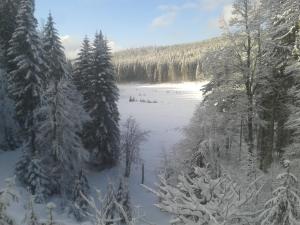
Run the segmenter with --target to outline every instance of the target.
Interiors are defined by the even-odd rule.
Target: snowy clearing
[[[201,102],[202,96],[200,89],[206,82],[187,82],[177,84],[173,83],[152,85],[153,84],[125,84],[119,85],[120,93],[119,107],[122,123],[130,116],[134,117],[140,125],[142,129],[150,132],[147,141],[143,144],[141,154],[142,159],[145,165],[145,184],[150,187],[154,187],[164,151],[167,151],[182,138],[181,129],[187,125],[197,105]],[[156,203],[156,197],[140,186],[141,178],[141,164],[134,167],[130,182],[130,191],[132,203],[140,209],[145,215],[144,220],[159,225],[168,225],[170,219],[169,215],[161,212],[152,205]],[[91,172],[88,175],[89,180],[92,191],[99,188],[105,192],[108,182],[118,181],[119,175],[121,171],[117,168],[104,171],[99,173]],[[9,152],[7,153],[1,153],[0,162],[0,188],[4,186],[4,179],[13,176],[14,168],[16,162],[21,152]],[[19,222],[23,219],[24,213],[24,206],[28,198],[24,188],[18,188],[20,193],[20,202],[11,206],[11,211],[17,218]],[[76,222],[65,214],[57,213],[56,218],[68,225],[81,224]],[[38,205],[35,207],[41,218],[46,218],[46,206]],[[133,102],[129,102],[130,97],[134,97],[137,101]],[[60,201],[53,199],[54,203]],[[153,102],[157,103],[148,103],[148,101]]]

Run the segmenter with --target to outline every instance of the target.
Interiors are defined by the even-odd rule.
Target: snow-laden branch
[[[168,212],[174,215],[173,224],[188,224],[192,225],[201,224],[218,225],[235,224],[235,221],[245,219],[248,215],[242,214],[242,209],[256,197],[261,187],[259,183],[261,178],[256,179],[248,188],[244,190],[238,185],[226,174],[214,179],[209,175],[209,171],[205,168],[194,167],[194,173],[190,175],[183,174],[178,177],[178,184],[174,186],[168,183],[164,176],[160,176],[160,185],[158,186],[158,190],[154,190],[142,184],[143,187],[154,194],[159,198],[159,203],[155,205],[160,209]]]

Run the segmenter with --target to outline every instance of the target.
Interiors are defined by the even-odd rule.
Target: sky
[[[67,55],[71,58],[75,56],[79,49],[82,39],[87,35],[91,40],[97,31],[102,30],[110,42],[113,51],[136,47],[169,45],[176,44],[193,42],[203,40],[221,35],[222,31],[219,27],[220,18],[226,18],[230,17],[232,6],[232,0],[36,0],[36,9],[35,13],[40,25],[44,24],[50,11],[52,14],[66,50]]]

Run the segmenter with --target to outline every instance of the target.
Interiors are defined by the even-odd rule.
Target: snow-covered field
[[[200,90],[204,83],[197,83],[187,82],[189,83],[171,84],[143,85],[119,85],[121,94],[119,106],[123,122],[129,116],[133,116],[144,130],[150,131],[148,139],[143,145],[142,149],[141,156],[145,163],[145,184],[153,188],[157,178],[157,171],[162,161],[163,152],[168,150],[181,139],[181,129],[186,126],[191,118],[196,107],[200,102],[202,98]],[[157,225],[162,225],[169,224],[169,217],[161,212],[152,205],[156,203],[156,199],[154,195],[144,190],[139,184],[141,180],[141,170],[139,166],[132,175],[131,190],[131,195],[133,202],[141,206],[146,215],[146,219]],[[157,101],[157,103],[143,103],[137,102],[129,103],[129,96],[132,96],[138,100],[144,100]]]
[[[121,114],[122,123],[129,116],[133,116],[140,123],[141,128],[150,132],[147,140],[142,147],[141,157],[145,164],[145,184],[153,188],[157,178],[157,173],[161,163],[163,152],[168,150],[182,138],[181,129],[187,125],[192,116],[197,104],[199,104],[202,98],[200,90],[205,83],[195,82],[189,82],[177,84],[164,84],[150,85],[140,84],[125,84],[119,85],[120,91],[119,109]],[[133,170],[130,186],[131,199],[134,205],[139,206],[141,211],[143,211],[145,215],[144,219],[152,224],[163,225],[167,225],[170,219],[168,215],[161,212],[152,205],[156,203],[156,197],[144,189],[140,186],[141,178],[141,166],[137,165]],[[100,173],[92,173],[88,174],[91,188],[94,190],[98,188],[105,190],[109,181],[113,182],[117,181],[120,173],[119,169],[116,168],[111,170],[107,170]],[[0,156],[0,189],[4,184],[4,179],[13,175],[13,169],[19,155],[18,151],[9,153],[2,153]],[[22,196],[21,200],[17,206],[12,207],[12,213],[17,214],[18,220],[23,218],[24,199],[25,191],[20,189]],[[67,218],[67,215],[56,215],[59,219],[63,220],[65,224],[75,224],[71,218]],[[37,208],[41,216],[45,216],[44,207],[38,206]],[[134,102],[129,102],[129,97],[133,97],[138,101]],[[149,101],[157,103],[145,103]],[[146,102],[139,102],[141,100]]]

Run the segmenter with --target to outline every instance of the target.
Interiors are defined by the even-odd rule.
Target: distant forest
[[[203,66],[204,56],[209,52],[220,48],[225,45],[225,38],[214,38],[205,41],[189,44],[185,44],[161,47],[148,47],[124,50],[125,51],[116,52],[113,59],[117,74],[117,78],[119,82],[149,82],[153,83],[183,81],[192,81],[205,79],[203,72]]]

